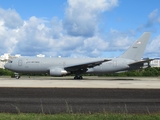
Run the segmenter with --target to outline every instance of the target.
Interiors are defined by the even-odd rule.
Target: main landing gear
[[[83,77],[79,75],[77,75],[73,78],[75,79],[79,79],[77,80],[83,79]]]
[[[21,78],[20,77],[19,73],[13,73],[15,74],[15,78],[17,79]]]
[[[75,74],[74,80],[75,79],[80,80],[84,78],[82,76],[80,76],[88,70],[89,69],[83,68],[80,69],[72,73]]]

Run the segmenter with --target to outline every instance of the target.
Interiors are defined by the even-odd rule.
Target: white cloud
[[[0,48],[0,53],[2,54],[4,53],[19,54],[27,56],[34,56],[38,54],[44,54],[47,56],[78,57],[97,57],[101,56],[104,51],[126,50],[126,48],[132,44],[133,40],[133,34],[123,33],[113,29],[110,30],[110,33],[104,35],[104,33],[100,33],[98,28],[99,22],[99,14],[112,9],[118,5],[118,0],[93,0],[95,1],[89,0],[69,0],[68,5],[66,9],[65,17],[64,21],[59,19],[60,18],[54,17],[50,20],[39,18],[35,16],[31,16],[28,20],[22,20],[20,16],[16,11],[11,9],[7,10],[0,8],[0,43],[1,41]],[[154,14],[151,14],[149,19],[154,18]],[[13,19],[13,22],[9,21]]]
[[[109,43],[103,40],[98,36],[93,36],[95,37],[89,38],[84,40],[84,47],[85,49],[90,48],[91,50],[95,50],[96,49],[104,51],[105,50],[109,47],[108,45]]]
[[[25,55],[31,55],[40,54],[38,53],[49,51],[51,42],[50,40],[52,36],[51,35],[50,33],[51,29],[47,27],[46,28],[45,22],[41,19],[39,19],[34,16],[29,19],[29,20],[24,22],[24,25],[19,28],[19,33],[18,31],[19,37],[17,37],[18,41],[17,45],[16,43],[16,49],[15,47],[14,53],[16,53],[20,52],[24,54]]]
[[[157,9],[153,10],[149,15],[148,14],[149,20],[153,20],[157,18],[158,10],[159,9]]]
[[[160,23],[160,17],[158,17],[158,23]]]
[[[154,57],[159,57],[160,53],[160,35],[159,35],[153,39],[149,45],[146,50],[146,53]]]
[[[4,25],[6,25],[4,20],[2,18],[0,21],[0,44],[1,42],[0,47],[0,52],[2,53],[6,52],[11,53],[13,50],[17,42],[16,38],[17,36],[16,37],[17,32],[16,29],[11,29],[6,26]]]
[[[98,15],[103,12],[109,10],[118,5],[118,0],[68,0],[68,6],[66,9],[66,17],[64,23],[64,27],[67,31],[67,33],[73,36],[79,36],[90,37],[94,36],[94,35],[98,28],[98,19],[99,19]]]
[[[1,8],[0,9],[0,21],[1,19],[4,23],[4,27],[5,26],[9,28],[14,29],[22,25],[23,23],[23,21],[19,15],[15,10],[11,9],[5,10]]]
[[[105,10],[109,10],[118,5],[118,0],[93,0],[95,1],[91,0],[86,0],[88,1],[84,0],[75,0],[77,1],[73,0],[68,0],[69,7],[74,9],[71,10],[73,10],[78,8],[84,8],[84,9],[88,11],[86,12],[97,12],[101,11],[99,12],[104,12]],[[85,10],[81,9],[82,10],[84,11]]]
[[[109,46],[113,46],[108,48],[111,50],[109,51],[114,51],[118,50],[119,51],[123,51],[127,49],[135,40],[133,37],[134,35],[135,34],[131,31],[125,32],[121,32],[114,29],[111,29],[110,32],[109,40],[110,38]]]
[[[148,21],[144,24],[140,25],[138,28],[139,31],[145,30],[146,31],[156,31],[156,28],[153,26],[157,23],[159,23],[159,17],[160,19],[159,10],[157,9],[153,10],[148,16]]]
[[[140,30],[141,31],[149,31],[153,33],[157,33],[155,32],[159,30],[158,29],[156,25],[157,24],[159,24],[160,22],[160,17],[159,10],[157,9],[153,10],[148,16],[148,21],[146,23],[139,26],[138,31]],[[145,54],[148,58],[148,56],[155,57],[159,57],[160,53],[159,50],[160,52],[160,44],[159,39],[160,41],[160,35],[158,35],[153,39],[152,38],[151,42],[147,47],[145,51]]]
[[[120,48],[116,46],[120,46],[124,48],[125,44],[121,45],[120,42],[116,42],[119,40],[115,40],[114,39],[115,43],[111,44],[109,39],[107,39],[97,31],[95,32],[95,29],[87,28],[88,27],[85,28],[95,33],[91,36],[89,37],[84,37],[84,34],[77,36],[69,34],[67,34],[65,28],[64,30],[63,22],[65,21],[60,20],[56,17],[53,17],[50,21],[44,19],[38,18],[35,16],[31,16],[28,20],[24,20],[19,23],[24,23],[22,24],[17,24],[17,26],[16,27],[12,27],[8,26],[8,21],[4,19],[0,19],[0,40],[2,44],[1,45],[1,54],[5,53],[5,52],[13,54],[21,54],[27,56],[32,56],[38,54],[44,54],[47,56],[63,56],[67,57],[70,56],[74,57],[81,56],[95,57],[100,56],[103,51],[110,51],[115,44],[116,43],[120,43],[116,45],[115,49],[119,49]],[[97,6],[92,5],[90,13],[85,15],[91,16],[92,17],[87,17],[83,19],[81,18],[79,22],[79,24],[85,25],[86,20],[89,25],[93,25],[87,20],[92,19],[92,18],[95,14],[91,13],[92,10],[99,11],[109,10],[111,8],[106,8],[107,5],[103,4],[99,4],[99,6],[97,2]],[[7,16],[6,18],[12,18],[11,14],[8,15],[6,11],[8,11],[2,9],[0,13]],[[93,24],[94,28],[98,26],[98,21]],[[9,10],[14,14],[18,15],[15,10]],[[84,30],[83,27],[86,27],[82,25],[82,30]],[[81,30],[78,30],[78,32],[81,32]],[[71,20],[71,22],[74,21],[75,20]],[[87,4],[86,6],[90,4],[86,3]]]

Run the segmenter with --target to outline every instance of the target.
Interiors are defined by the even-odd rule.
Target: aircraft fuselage
[[[12,60],[5,65],[5,69],[6,68],[15,72],[20,73],[49,73],[50,70],[56,68],[61,68],[63,69],[68,66],[76,65],[84,63],[89,62],[95,61],[102,60],[102,58],[66,58],[30,58],[25,57],[23,58],[17,58]],[[131,68],[127,65],[130,63],[134,62],[134,60],[132,60],[121,58],[112,58],[112,60],[107,62],[104,62],[101,64],[92,68],[88,68],[86,72],[87,73],[99,74],[100,73],[108,73],[126,70],[130,69]]]

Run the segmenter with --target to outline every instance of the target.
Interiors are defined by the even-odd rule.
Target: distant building
[[[37,57],[44,57],[46,56],[42,54],[38,54]]]
[[[14,55],[16,56],[12,56],[8,53],[4,53],[6,54],[0,56],[0,68],[4,68],[5,63],[9,60],[14,59],[12,58],[17,58],[21,56],[20,54]]]
[[[9,53],[5,53],[5,54],[0,56],[0,60],[3,61],[7,60],[11,57]]]
[[[9,53],[5,53],[5,54],[0,56],[0,68],[4,68],[4,64],[10,59],[10,54]]]
[[[16,55],[14,56],[18,58],[22,56],[20,54],[16,54]]]
[[[156,58],[152,61],[151,61],[150,65],[152,66],[150,67],[160,67],[160,58]]]

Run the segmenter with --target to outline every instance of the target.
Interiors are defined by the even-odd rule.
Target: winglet
[[[143,54],[147,44],[149,40],[150,36],[151,33],[149,32],[144,32],[140,38],[131,46],[129,48],[126,52],[123,52],[125,53],[121,55],[120,58],[125,58],[129,59],[136,60],[136,61],[141,60]]]

